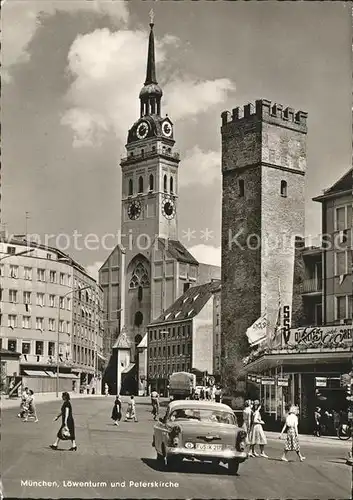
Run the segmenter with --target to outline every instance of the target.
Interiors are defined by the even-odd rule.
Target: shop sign
[[[316,385],[316,387],[327,387],[327,378],[325,377],[315,377]]]
[[[304,327],[290,330],[289,334],[283,336],[285,344],[300,345],[307,345],[321,347],[330,346],[343,343],[352,344],[353,333],[353,329],[352,325],[341,326],[306,327]]]
[[[275,379],[272,377],[263,377],[261,381],[261,384],[264,385],[271,385],[269,386],[275,385]]]
[[[277,381],[277,385],[280,387],[288,387],[288,380],[287,378],[279,377],[278,377]]]
[[[257,377],[256,380],[257,383],[261,383],[261,377]]]

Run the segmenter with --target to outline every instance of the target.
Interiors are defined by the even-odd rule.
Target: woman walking
[[[125,422],[129,420],[134,420],[134,422],[138,422],[137,421],[136,409],[135,402],[133,394],[130,398],[130,400],[128,403],[127,409],[125,417]]]
[[[267,443],[267,441],[263,428],[264,421],[262,420],[260,412],[261,408],[260,402],[257,399],[254,403],[254,411],[252,421],[250,436],[250,442],[251,450],[249,454],[250,457],[255,457],[259,456],[255,451],[255,446],[259,444],[260,450],[260,456],[264,458],[268,458],[264,451],[264,447]]]
[[[75,428],[73,416],[72,411],[72,407],[70,401],[70,396],[68,392],[63,392],[62,395],[63,404],[61,408],[61,413],[53,420],[56,421],[62,416],[62,424],[57,434],[57,438],[54,444],[49,446],[54,450],[58,450],[58,445],[60,440],[66,440],[70,439],[72,442],[72,446],[69,451],[77,451],[77,446],[75,440]]]
[[[39,421],[37,416],[35,404],[34,399],[34,392],[31,390],[29,390],[28,396],[26,400],[26,408],[24,414],[23,422],[27,422],[29,417],[30,416],[34,418],[36,423],[37,422]]]
[[[119,426],[119,423],[121,419],[122,414],[121,411],[122,404],[121,403],[120,397],[121,396],[117,395],[115,400],[113,408],[111,417],[114,422],[115,425]]]
[[[298,412],[298,408],[295,406],[291,406],[279,438],[281,438],[286,429],[287,434],[286,441],[283,454],[281,460],[288,462],[287,455],[288,451],[295,451],[297,454],[301,462],[305,460],[305,456],[301,455],[300,450],[298,430],[298,418],[297,416]]]
[[[247,434],[246,441],[248,445],[249,443],[249,439],[251,427],[252,413],[251,400],[247,400],[246,402],[245,400],[245,406],[243,412],[243,430],[245,430]]]
[[[320,407],[316,407],[314,414],[314,435],[318,437],[320,437],[321,431],[321,409]]]

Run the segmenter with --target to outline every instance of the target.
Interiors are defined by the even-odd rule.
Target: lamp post
[[[57,335],[57,360],[56,387],[56,397],[58,397],[59,391],[59,371],[60,363],[59,352],[60,330],[60,298],[64,299],[64,298],[73,293],[77,291],[82,291],[89,288],[93,288],[89,285],[86,286],[82,288],[76,288],[71,290],[64,295],[65,296],[58,297],[58,313],[57,318],[58,316]]]
[[[167,392],[167,385],[168,371],[167,367],[168,359],[168,342],[169,330],[161,330],[161,332],[160,333],[165,335],[165,350],[166,348],[165,357],[165,374],[166,374],[164,390],[165,396]]]

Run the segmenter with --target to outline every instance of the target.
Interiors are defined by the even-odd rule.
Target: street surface
[[[53,451],[48,447],[54,440],[61,421],[53,423],[53,419],[60,411],[60,401],[37,404],[39,423],[30,422],[24,423],[17,417],[18,407],[2,410],[2,462],[1,466],[4,498],[161,498],[165,499],[186,498],[300,498],[351,498],[352,469],[344,463],[352,442],[329,441],[311,438],[302,443],[302,451],[307,460],[301,464],[294,453],[289,464],[280,461],[284,442],[270,437],[266,452],[271,459],[252,458],[240,465],[238,476],[230,476],[226,467],[213,468],[208,464],[185,462],[178,472],[167,472],[159,470],[155,458],[155,450],[151,447],[153,423],[149,404],[137,404],[139,423],[121,422],[119,427],[114,426],[110,418],[114,397],[91,397],[72,401],[78,449],[75,453],[68,450],[72,442],[60,442],[61,451]],[[123,403],[124,412],[127,406]]]

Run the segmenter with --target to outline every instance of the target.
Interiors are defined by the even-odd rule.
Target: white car
[[[157,453],[157,459],[166,469],[174,469],[185,459],[204,461],[210,461],[216,463],[227,462],[229,470],[233,475],[238,472],[239,464],[245,461],[248,456],[246,450],[246,432],[238,427],[232,408],[224,404],[207,401],[180,400],[169,403],[166,415],[155,424],[152,444],[155,448]]]

